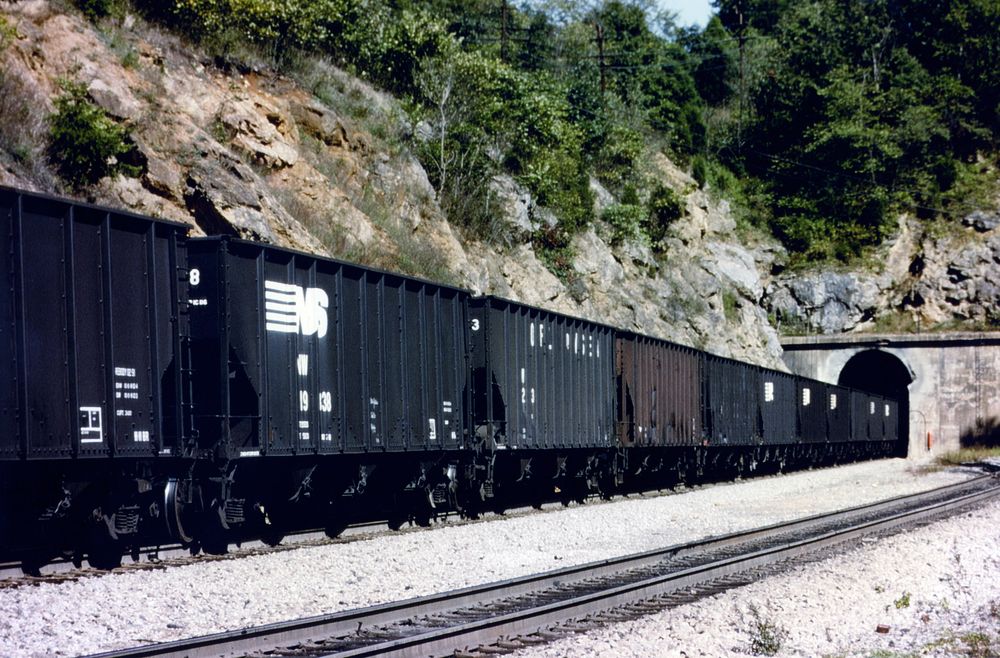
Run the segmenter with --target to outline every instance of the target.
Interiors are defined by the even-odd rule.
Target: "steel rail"
[[[238,655],[307,643],[320,639],[352,636],[362,629],[397,624],[411,620],[540,591],[562,584],[607,576],[689,554],[722,548],[778,534],[799,532],[829,523],[841,522],[852,516],[885,512],[897,507],[987,484],[993,477],[986,475],[951,485],[843,510],[636,554],[443,593],[353,610],[93,655],[91,658],[143,658],[170,656],[197,658]],[[505,636],[530,634],[560,622],[685,587],[784,558],[796,552],[816,549],[873,531],[882,524],[885,528],[914,521],[921,515],[937,514],[1000,494],[1000,485],[954,498],[840,530],[700,566],[679,570],[670,574],[526,610],[334,654],[342,657],[434,655],[453,652],[457,648],[486,644]]]
[[[373,519],[349,525],[341,535],[333,539],[325,538],[322,528],[306,528],[289,532],[280,545],[268,548],[259,538],[237,543],[237,549],[221,556],[225,558],[238,558],[245,549],[282,551],[297,547],[299,543],[317,540],[322,544],[342,543],[346,539],[356,539],[358,534],[368,530],[390,534],[397,532],[415,532],[431,530],[442,524],[442,520],[446,520],[449,526],[486,522],[496,518],[508,518],[530,514],[556,512],[566,506],[551,500],[539,508],[520,506],[512,508],[499,515],[488,515],[477,518],[462,518],[458,512],[452,511],[441,513],[435,523],[428,527],[412,525],[395,532],[387,528],[387,519]],[[76,567],[69,557],[55,557],[41,568],[41,577],[25,576],[19,560],[0,559],[0,589],[6,582],[18,579],[26,579],[30,582],[57,582],[66,577],[98,575],[109,572],[88,566]],[[122,568],[129,571],[150,563],[172,566],[170,560],[183,559],[182,564],[188,564],[187,558],[193,557],[187,547],[177,543],[144,546],[138,551],[148,560],[124,561]],[[674,490],[647,491],[640,494],[647,499],[678,495],[711,487],[736,486],[740,481],[726,481],[697,483]],[[590,504],[614,504],[613,500],[605,500],[592,493],[588,498]],[[786,474],[754,475],[753,480],[765,480],[776,477],[782,477]],[[825,466],[815,470],[835,469],[840,466]],[[212,555],[208,559],[216,559],[220,557]]]
[[[162,567],[175,566],[170,562],[177,562],[181,565],[190,564],[192,560],[207,560],[234,559],[263,552],[282,552],[301,547],[317,545],[343,543],[365,537],[365,533],[394,532],[388,529],[384,520],[361,522],[349,525],[339,537],[332,539],[327,537],[322,530],[311,529],[289,532],[280,545],[270,546],[258,539],[241,542],[225,554],[217,555],[202,553],[192,554],[189,548],[177,543],[164,544],[159,546],[144,546],[139,552],[139,560],[130,560],[124,553],[122,566],[110,571],[95,568],[85,565],[77,567],[69,557],[57,557],[41,567],[41,576],[28,576],[24,574],[20,561],[0,561],[0,588],[4,587],[6,581],[23,580],[30,582],[56,581],[65,578],[92,576],[121,571],[137,571],[155,564]]]
[[[925,517],[942,513],[997,496],[1000,492],[1000,486],[991,490],[980,492],[918,510],[909,511],[881,520],[732,558],[588,595],[441,630],[348,651],[326,654],[338,658],[360,658],[364,657],[407,658],[454,654],[458,649],[485,645],[508,637],[534,634],[556,625],[636,602],[653,599],[659,596],[826,548],[877,531],[884,531]]]

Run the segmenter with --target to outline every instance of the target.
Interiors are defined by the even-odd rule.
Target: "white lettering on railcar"
[[[103,423],[102,419],[103,413],[101,407],[81,406],[79,410],[80,412],[80,439],[81,443],[98,443],[103,442]]]
[[[370,433],[374,439],[375,444],[380,445],[381,443],[381,438],[378,432],[378,418],[377,411],[380,404],[378,398],[370,398],[369,403],[369,416],[371,421],[369,425]]]
[[[436,419],[432,418],[428,418],[429,428],[429,441],[436,442],[437,438],[436,425]]]
[[[764,382],[764,402],[771,402],[775,400],[774,386],[774,382]]]
[[[299,405],[300,411],[304,412],[308,412],[309,408],[309,396],[308,391],[304,390],[300,390],[299,395]]]
[[[308,364],[309,358],[308,354],[299,354],[296,363],[299,376],[304,377],[308,375]]]
[[[139,390],[141,386],[137,380],[137,370],[132,367],[115,366],[114,371],[115,379],[113,384],[114,386],[114,396],[116,400],[140,400]]]
[[[321,441],[324,442],[332,442],[333,438],[332,433],[331,433],[323,432],[325,433],[321,433]]]
[[[325,337],[328,327],[328,319],[329,295],[321,288],[304,288],[297,285],[265,280],[265,317],[267,330],[282,333],[300,333],[305,336],[315,335],[319,338]]]
[[[150,440],[150,432],[147,430],[134,430],[133,433],[133,441],[135,442],[148,443]]]
[[[830,395],[830,410],[836,410],[837,408],[837,395],[833,393],[831,394]]]
[[[332,396],[331,392],[327,391],[323,391],[319,393],[319,411],[326,413],[332,412]]]

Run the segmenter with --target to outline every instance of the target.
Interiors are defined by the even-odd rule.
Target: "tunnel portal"
[[[896,451],[898,456],[906,456],[908,447],[909,423],[909,396],[908,387],[913,381],[913,377],[906,365],[896,355],[877,349],[870,349],[855,354],[845,365],[838,378],[838,384],[884,395],[898,399],[900,425],[899,430],[900,442]]]

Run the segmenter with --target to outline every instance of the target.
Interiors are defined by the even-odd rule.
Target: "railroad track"
[[[56,558],[43,567],[41,576],[24,575],[19,562],[0,562],[0,589],[51,582],[62,582],[112,573],[161,569],[200,562],[235,559],[274,552],[279,552],[309,546],[342,543],[370,538],[374,534],[389,533],[383,520],[350,525],[338,539],[328,539],[322,531],[307,531],[291,534],[278,546],[269,546],[257,540],[247,542],[222,555],[192,554],[190,549],[179,544],[164,545],[157,547],[146,547],[141,550],[139,559],[124,563],[121,567],[108,571],[77,565],[69,558]]]
[[[97,654],[92,658],[143,658],[157,656],[185,656],[192,658],[216,656],[335,656],[341,658],[369,656],[479,656],[503,653],[616,621],[635,618],[752,581],[795,560],[816,559],[841,543],[925,522],[1000,496],[1000,480],[984,475],[962,483],[847,510],[623,557],[406,601],[120,651]]]
[[[188,548],[178,544],[143,547],[139,552],[139,559],[125,560],[122,566],[110,571],[97,569],[75,563],[69,557],[57,557],[42,567],[40,576],[25,575],[18,561],[0,561],[0,590],[44,583],[57,583],[114,573],[162,569],[208,561],[229,560],[304,547],[346,543],[370,538],[374,536],[396,534],[401,531],[388,529],[386,520],[373,520],[350,525],[338,538],[330,539],[320,530],[305,530],[289,534],[279,546],[269,546],[258,540],[253,540],[234,547],[224,555],[192,554]],[[564,508],[563,503],[545,503],[544,508],[522,507],[512,508],[500,516],[490,513],[475,519],[464,518],[457,512],[441,513],[430,527],[411,525],[403,528],[401,532],[416,532],[429,530],[444,524],[453,525],[486,522],[498,518],[508,518],[522,515],[549,512]],[[698,483],[657,491],[648,491],[638,495],[649,498],[682,494],[708,487],[735,486],[740,480]],[[614,504],[595,495],[588,497],[588,504]],[[770,474],[754,477],[758,480],[784,476],[784,474]]]

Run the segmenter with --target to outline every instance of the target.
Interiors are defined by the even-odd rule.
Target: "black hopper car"
[[[898,401],[730,360],[640,334],[432,282],[236,239],[188,237],[183,225],[0,187],[0,478],[0,559],[19,559],[29,573],[60,553],[105,569],[119,564],[124,553],[173,541],[218,554],[231,542],[254,538],[277,544],[287,532],[323,527],[333,537],[352,521],[381,518],[396,528],[406,522],[425,524],[443,510],[472,516],[522,505],[668,487],[681,483],[896,454],[902,445]]]

